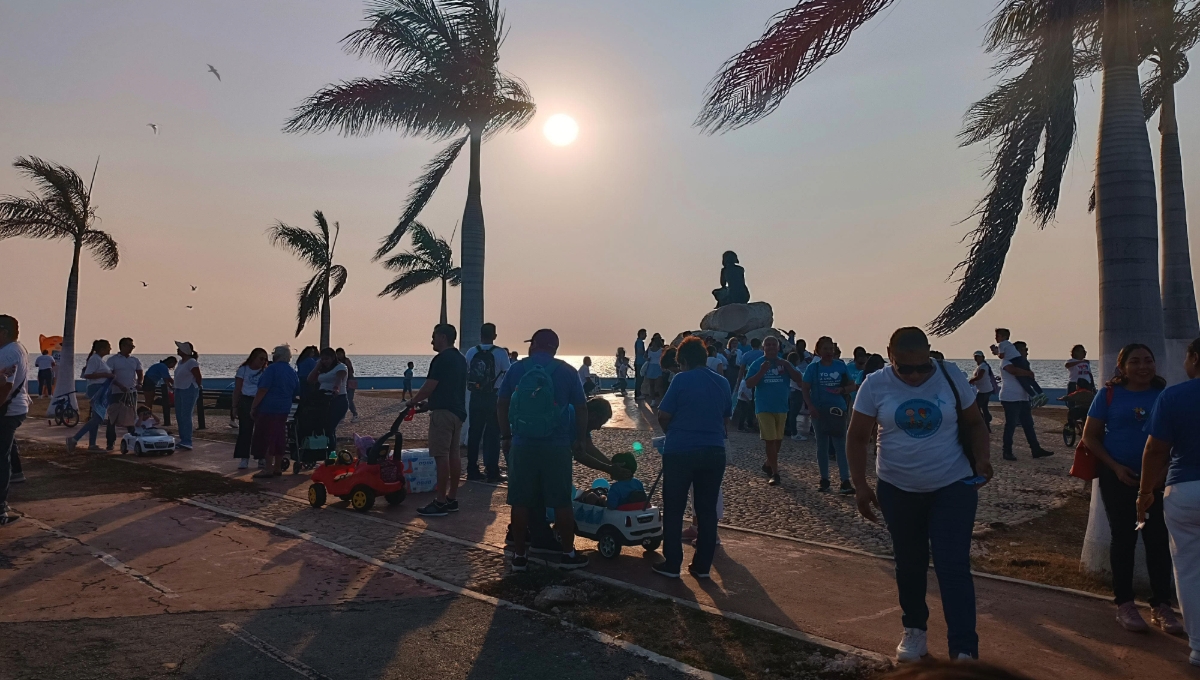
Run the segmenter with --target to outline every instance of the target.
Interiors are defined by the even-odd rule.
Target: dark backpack
[[[563,418],[565,407],[556,402],[552,375],[555,365],[546,366],[530,362],[524,374],[518,382],[511,398],[509,413],[509,421],[513,433],[522,437],[543,438],[550,437],[558,428]]]
[[[481,346],[476,346],[476,352],[471,361],[468,372],[467,387],[470,392],[491,392],[495,390],[495,384],[497,376],[495,358],[491,349],[486,350]]]

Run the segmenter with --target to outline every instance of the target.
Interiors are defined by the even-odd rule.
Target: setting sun
[[[579,130],[577,122],[571,117],[565,114],[555,114],[548,119],[543,128],[544,135],[554,146],[567,146],[576,140]]]

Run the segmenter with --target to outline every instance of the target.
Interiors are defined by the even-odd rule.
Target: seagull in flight
[[[196,291],[198,287],[194,285],[191,285],[191,289],[193,293],[194,292]]]
[[[188,309],[193,309],[193,306],[189,305],[185,307]]]
[[[147,126],[151,127],[155,136],[159,135],[158,134],[158,127],[157,125],[152,123],[148,123]]]
[[[140,281],[140,282],[143,286],[144,287],[148,287],[148,284],[144,281]]]
[[[218,81],[221,81],[221,77],[217,69],[211,64],[207,64],[207,71],[213,74],[217,77]]]

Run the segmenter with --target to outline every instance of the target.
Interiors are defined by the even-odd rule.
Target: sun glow
[[[578,136],[579,128],[577,122],[571,117],[565,114],[555,114],[548,119],[543,128],[544,135],[554,146],[567,146],[574,142]]]

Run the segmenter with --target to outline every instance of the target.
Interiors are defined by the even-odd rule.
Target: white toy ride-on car
[[[174,437],[164,430],[157,428],[153,428],[125,434],[122,438],[120,448],[122,455],[133,451],[137,456],[152,455],[170,455],[175,452],[176,444]]]
[[[640,546],[647,552],[653,552],[660,547],[663,535],[661,509],[648,504],[644,509],[624,511],[574,501],[573,505],[577,535],[594,540],[601,556],[608,559],[618,557],[623,546]]]

